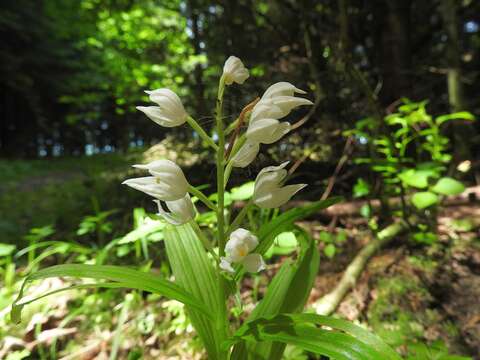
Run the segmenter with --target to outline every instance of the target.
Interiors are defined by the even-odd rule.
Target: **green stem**
[[[203,140],[207,142],[207,144],[211,147],[216,151],[218,151],[218,147],[213,140],[204,130],[192,117],[188,116],[187,119],[188,124],[196,131]]]
[[[224,160],[225,146],[225,135],[223,127],[222,111],[223,101],[223,96],[225,87],[224,76],[222,75],[219,82],[215,113],[218,139],[218,146],[216,154],[217,180],[217,194],[218,198],[217,207],[217,230],[219,254],[220,257],[225,256],[224,207],[224,168],[225,164]],[[217,331],[222,338],[226,338],[227,334],[228,324],[227,319],[226,296],[225,283],[218,263],[217,269],[219,289],[219,316],[217,326]],[[219,357],[227,359],[228,355],[227,351],[219,350]]]
[[[201,201],[209,208],[214,211],[217,212],[218,210],[217,206],[216,206],[208,199],[206,195],[196,188],[190,185],[188,190],[191,194],[195,196]]]
[[[253,202],[251,199],[241,210],[235,219],[231,224],[228,229],[226,233],[227,235],[234,231],[240,224],[243,220],[247,214],[249,209],[253,203]]]
[[[224,217],[224,163],[225,141],[225,136],[223,127],[222,112],[224,87],[225,89],[224,77],[222,76],[220,80],[217,98],[215,116],[216,114],[216,121],[218,140],[217,159],[216,163],[217,169],[217,189],[218,203],[217,210],[218,238],[219,252],[220,256],[225,256]]]

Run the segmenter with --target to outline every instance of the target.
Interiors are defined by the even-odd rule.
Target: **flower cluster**
[[[280,139],[291,130],[290,122],[280,121],[294,109],[303,105],[313,105],[310,100],[294,95],[306,93],[287,82],[278,82],[269,87],[247,115],[248,126],[246,132],[238,141],[240,146],[234,147],[227,161],[230,167],[244,168],[253,162],[259,151],[261,144],[272,144]],[[180,167],[170,160],[158,160],[142,165],[133,165],[136,168],[148,171],[151,176],[129,179],[122,183],[154,197],[158,207],[158,214],[171,224],[180,225],[187,223],[194,219],[196,211],[189,194],[195,195],[210,208],[217,209],[201,192],[190,185]],[[147,92],[149,99],[157,105],[136,107],[157,124],[166,127],[182,126],[186,121],[213,148],[222,155],[223,151],[186,111],[180,98],[171,90],[163,88]],[[288,175],[286,162],[278,166],[270,166],[261,170],[256,177],[252,202],[260,208],[276,208],[284,204],[297,192],[306,186],[305,184],[284,185]],[[234,272],[233,264],[241,264],[248,272],[258,272],[266,267],[261,254],[253,253],[259,242],[256,236],[245,229],[239,228],[232,231],[224,249],[219,249],[222,256],[219,260],[219,268],[229,272]],[[242,85],[249,76],[249,72],[238,57],[230,56],[225,63],[219,87],[235,83]],[[222,204],[217,215],[222,216]],[[225,165],[221,163],[216,167]]]

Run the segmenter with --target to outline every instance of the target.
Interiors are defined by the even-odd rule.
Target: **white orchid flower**
[[[240,228],[231,233],[230,237],[225,247],[226,257],[221,257],[220,267],[224,270],[230,272],[234,272],[232,265],[232,263],[239,263],[243,265],[248,272],[258,272],[265,269],[265,264],[261,254],[248,254],[255,249],[258,244],[258,239],[250,231]]]
[[[278,120],[274,119],[265,118],[251,122],[247,130],[246,135],[247,139],[251,141],[266,144],[271,144],[277,141],[290,131],[291,127],[289,122],[279,122]]]
[[[234,82],[239,84],[243,84],[245,80],[249,77],[249,71],[245,67],[241,60],[237,57],[231,55],[226,61],[224,65],[223,72],[224,80],[226,85],[230,85]]]
[[[246,135],[249,140],[265,144],[270,144],[277,141],[290,131],[291,127],[288,122],[279,122],[280,119],[286,116],[295,108],[299,106],[313,104],[310,100],[303,98],[295,97],[294,94],[299,93],[304,94],[305,92],[297,88],[293,85],[287,82],[279,82],[271,86],[266,90],[261,99],[254,107],[252,111],[249,124]]]
[[[189,194],[186,194],[185,197],[178,200],[170,201],[165,201],[165,204],[169,211],[170,212],[165,211],[162,206],[160,200],[153,200],[158,206],[158,215],[162,216],[167,222],[173,225],[181,225],[187,223],[195,217],[195,208],[192,202]]]
[[[250,164],[255,158],[259,152],[260,146],[258,142],[247,140],[233,157],[231,161],[233,166],[236,167],[244,168]]]
[[[150,91],[146,91],[151,101],[157,103],[159,106],[138,106],[137,109],[145,113],[151,120],[160,125],[166,127],[174,127],[182,125],[187,121],[188,115],[180,99],[177,94],[170,90],[165,88]]]
[[[261,208],[277,208],[289,201],[292,196],[308,185],[304,184],[298,184],[282,186],[282,182],[287,175],[287,170],[283,169],[287,166],[288,162],[286,162],[278,166],[270,166],[263,169],[259,172],[255,181],[253,200],[254,203]]]
[[[122,183],[135,189],[146,193],[160,200],[167,201],[172,201],[181,199],[185,197],[189,188],[189,184],[183,172],[179,166],[170,160],[159,160],[143,165],[133,165],[134,167],[147,170],[154,176],[129,179]]]

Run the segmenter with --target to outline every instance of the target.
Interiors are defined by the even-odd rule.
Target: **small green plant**
[[[461,182],[447,175],[448,166],[452,159],[449,138],[443,134],[446,126],[451,121],[474,121],[473,115],[467,112],[461,112],[433,117],[427,113],[426,106],[428,102],[412,102],[403,98],[403,103],[399,106],[397,111],[385,117],[383,125],[386,129],[382,132],[377,124],[373,119],[369,118],[358,121],[355,129],[346,132],[346,136],[355,136],[360,144],[368,145],[372,152],[369,157],[361,157],[355,160],[357,164],[367,164],[372,171],[381,175],[381,189],[384,198],[397,196],[400,200],[400,208],[398,212],[410,225],[413,234],[412,239],[416,242],[423,244],[432,244],[436,240],[432,230],[435,225],[436,208],[440,205],[442,198],[446,196],[457,195],[463,192],[465,188]],[[363,197],[371,194],[370,186],[364,179],[359,179],[355,185],[353,191],[354,197]],[[392,204],[385,201],[384,207]]]
[[[338,245],[344,243],[347,239],[347,233],[343,230],[339,230],[336,235],[327,231],[323,231],[319,234],[319,238],[320,242],[324,244],[323,251],[325,256],[330,259],[334,257],[338,251]]]
[[[179,97],[167,88],[147,92],[149,99],[159,106],[137,107],[160,126],[173,127],[188,123],[212,150],[216,160],[216,194],[210,197],[189,183],[180,167],[170,160],[159,160],[133,167],[149,172],[149,176],[128,179],[124,183],[153,197],[158,205],[158,213],[167,223],[163,231],[165,248],[175,282],[150,272],[148,266],[138,270],[123,266],[75,264],[57,265],[31,273],[26,279],[12,308],[11,316],[13,321],[19,321],[22,308],[36,299],[23,300],[26,284],[35,280],[58,276],[84,278],[104,281],[71,286],[66,289],[101,288],[131,288],[161,295],[184,304],[191,323],[211,360],[238,359],[281,359],[287,343],[307,351],[337,359],[399,359],[398,355],[381,340],[364,329],[344,320],[302,312],[318,272],[319,254],[315,242],[299,230],[297,238],[300,250],[295,260],[287,259],[283,263],[251,313],[231,321],[230,297],[239,298],[240,285],[245,276],[253,276],[267,267],[264,257],[275,241],[291,228],[294,221],[336,203],[340,199],[330,199],[280,213],[278,208],[307,185],[303,184],[285,185],[292,172],[286,170],[288,162],[262,169],[256,177],[253,187],[253,195],[239,212],[229,211],[227,205],[232,197],[243,198],[249,189],[226,191],[230,176],[235,169],[247,167],[255,158],[262,144],[270,144],[277,141],[292,129],[290,123],[278,121],[300,105],[312,105],[311,101],[294,95],[306,93],[287,82],[277,83],[269,87],[260,99],[246,106],[235,121],[225,127],[222,111],[225,89],[234,83],[242,84],[250,75],[238,57],[227,58],[219,83],[215,114],[217,143],[213,140],[185,110]],[[260,208],[272,217],[257,228],[249,230],[241,227],[251,208]],[[197,211],[191,196],[208,209],[212,232],[204,232],[195,219]],[[93,221],[97,230],[99,221]]]
[[[426,360],[469,360],[473,359],[470,357],[455,355],[451,355],[447,347],[441,340],[436,341],[430,345],[427,345],[423,343],[412,343],[408,344],[408,355],[406,359],[409,360],[423,359]]]

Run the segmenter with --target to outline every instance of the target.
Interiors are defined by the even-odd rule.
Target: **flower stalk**
[[[195,196],[201,201],[209,208],[215,212],[218,212],[218,209],[213,202],[208,199],[208,197],[199,190],[196,188],[190,185],[188,189],[188,190],[191,194]]]
[[[224,228],[225,224],[224,207],[224,193],[225,189],[224,178],[224,169],[225,163],[224,159],[225,153],[225,138],[222,115],[223,102],[223,98],[225,87],[225,75],[223,74],[219,81],[218,93],[217,95],[215,112],[216,122],[216,127],[218,139],[218,146],[216,154],[217,186],[217,194],[218,198],[217,205],[217,240],[219,255],[220,259],[225,256],[225,232]],[[226,294],[224,278],[220,271],[220,265],[218,265],[219,303],[219,314],[217,322],[217,328],[220,334],[227,336],[227,328],[226,330],[227,320]],[[218,355],[227,358],[228,354],[227,354],[226,350]]]
[[[193,130],[195,130],[202,139],[212,148],[216,151],[218,151],[218,147],[213,140],[205,131],[198,122],[197,122],[190,116],[188,116],[186,122],[191,126]]]

